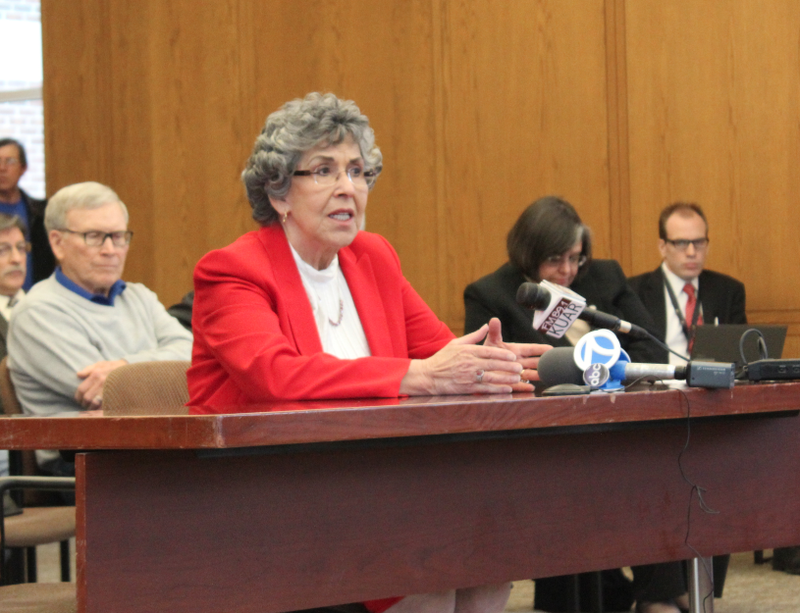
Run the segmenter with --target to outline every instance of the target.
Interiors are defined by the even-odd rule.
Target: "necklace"
[[[334,321],[328,317],[328,322],[334,327],[338,327],[341,323],[343,319],[343,313],[344,315],[343,306],[343,301],[340,296],[339,303],[339,313],[338,320]]]
[[[336,286],[338,297],[339,297],[338,302],[339,308],[338,319],[335,321],[325,314],[330,325],[334,327],[338,327],[342,323],[344,312],[344,308],[342,294],[340,284],[339,275],[338,273],[334,281]]]

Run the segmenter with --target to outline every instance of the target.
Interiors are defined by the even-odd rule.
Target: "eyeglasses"
[[[95,231],[79,232],[66,229],[59,229],[59,231],[78,235],[82,236],[86,245],[92,247],[100,247],[105,243],[106,239],[110,237],[112,242],[115,247],[124,247],[129,245],[133,235],[133,231],[121,231],[109,232]]]
[[[15,244],[4,243],[0,243],[0,259],[4,259],[10,257],[14,248],[22,255],[27,254],[31,249],[31,244],[27,242],[20,242]]]
[[[664,239],[666,243],[669,243],[679,251],[686,251],[691,243],[696,251],[701,251],[707,248],[709,241],[708,237],[694,240],[680,239],[675,240],[669,239]]]
[[[14,157],[10,157],[8,158],[0,158],[0,166],[14,166],[20,163],[19,159]]]
[[[312,170],[297,170],[293,172],[293,176],[311,176],[316,184],[322,186],[332,186],[338,181],[342,171],[328,165],[322,165]],[[377,173],[373,170],[365,170],[358,166],[352,166],[347,168],[344,172],[352,184],[359,188],[366,188],[370,180],[375,177]]]
[[[587,257],[581,254],[569,255],[555,255],[545,258],[544,263],[550,266],[557,267],[564,263],[568,263],[570,267],[580,268],[587,262]]]

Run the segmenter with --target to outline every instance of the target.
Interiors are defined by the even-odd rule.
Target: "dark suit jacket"
[[[716,320],[722,324],[742,324],[747,323],[745,309],[745,287],[741,282],[729,276],[712,271],[704,270],[699,277],[699,299],[702,304],[704,321],[711,324]],[[654,271],[632,277],[628,281],[652,316],[659,338],[664,339],[666,335],[667,315],[667,306],[664,294],[664,275],[660,266]],[[663,362],[667,359],[668,354],[664,349],[659,349]]]
[[[8,323],[4,316],[0,314],[0,361],[7,355],[7,345],[8,327]],[[4,415],[4,410],[1,397],[0,400],[0,415]]]
[[[33,282],[35,283],[50,276],[55,268],[55,259],[50,247],[49,240],[43,222],[45,209],[47,201],[32,198],[21,190],[22,199],[27,209],[30,240],[32,246]]]
[[[544,343],[556,346],[570,346],[566,338],[556,339],[543,335],[532,328],[533,311],[517,304],[516,293],[519,286],[526,280],[521,270],[510,263],[506,263],[494,272],[467,286],[464,292],[465,310],[465,334],[478,329],[492,317],[501,319],[503,339],[511,342]],[[581,277],[575,280],[570,288],[585,298],[591,306],[652,331],[654,325],[645,307],[628,285],[620,265],[615,260],[592,260]],[[620,342],[630,356],[632,361],[652,363],[657,361],[658,349],[656,343],[648,340],[639,340],[620,334]]]
[[[8,323],[6,319],[0,314],[0,360],[7,355],[7,345],[8,327]]]

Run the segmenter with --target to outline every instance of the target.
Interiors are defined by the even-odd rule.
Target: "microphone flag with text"
[[[576,319],[582,319],[594,327],[608,329],[625,333],[635,338],[651,338],[650,334],[641,327],[604,312],[588,307],[584,298],[568,288],[544,280],[540,283],[524,282],[519,286],[516,297],[517,303],[527,308],[535,310],[533,321],[533,328],[542,333],[555,338],[561,338]]]
[[[517,290],[517,302],[521,305],[535,310],[533,321],[533,327],[538,331],[554,338],[561,338],[580,315],[586,307],[586,300],[575,292],[569,289],[545,280],[539,284],[533,283],[523,283]]]

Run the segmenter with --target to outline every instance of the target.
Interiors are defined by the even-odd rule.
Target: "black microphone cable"
[[[746,338],[751,334],[755,334],[759,337],[757,340],[757,347],[759,354],[759,359],[764,360],[769,359],[769,353],[767,347],[766,341],[761,331],[755,328],[749,328],[743,332],[739,340],[739,353],[743,364],[736,374],[736,378],[742,380],[747,380],[748,367],[749,363],[745,355],[744,346]]]
[[[691,438],[691,402],[683,389],[677,389],[686,402],[687,408],[686,422],[687,426],[687,433],[684,445],[678,455],[678,466],[682,479],[691,487],[687,507],[687,521],[684,543],[702,563],[703,569],[708,577],[711,588],[710,592],[703,596],[703,611],[706,611],[706,603],[714,597],[714,582],[713,569],[708,567],[705,557],[689,542],[691,529],[693,500],[696,492],[700,509],[707,514],[719,514],[719,511],[713,509],[704,501],[703,494],[708,490],[690,479],[683,466],[683,456],[687,452]]]

